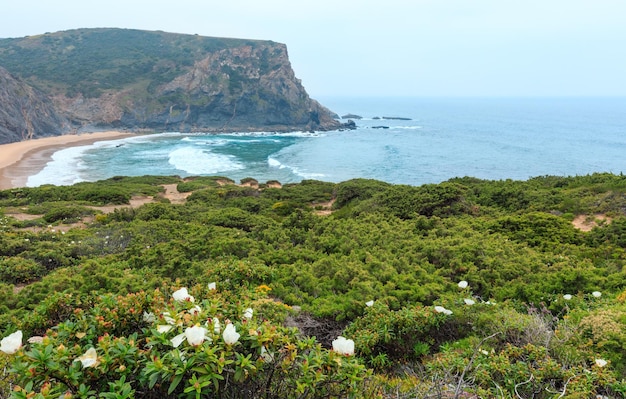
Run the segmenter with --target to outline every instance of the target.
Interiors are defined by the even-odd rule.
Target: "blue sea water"
[[[361,115],[363,119],[355,120],[358,129],[349,131],[276,133],[270,132],[219,134],[183,134],[175,132],[134,137],[61,150],[54,154],[53,159],[41,172],[29,178],[27,186],[72,184],[81,181],[93,181],[121,175],[177,175],[183,177],[195,175],[220,175],[237,181],[250,176],[261,182],[275,180],[286,183],[310,179],[338,182],[354,178],[370,178],[394,183],[416,185],[441,182],[454,177],[469,176],[485,179],[509,179],[522,180],[541,175],[573,176],[599,172],[626,173],[626,98],[320,98],[320,102],[339,115],[350,113]],[[403,117],[411,120],[375,119],[378,117]]]

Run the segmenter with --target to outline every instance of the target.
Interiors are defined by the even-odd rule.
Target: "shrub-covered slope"
[[[68,392],[77,397],[89,397],[88,390],[115,392],[122,397],[182,397],[199,395],[229,397],[560,397],[624,397],[626,390],[626,244],[626,177],[607,174],[572,177],[540,177],[525,181],[488,181],[466,178],[416,188],[360,179],[337,184],[311,181],[277,187],[247,179],[245,185],[226,184],[228,179],[203,177],[183,181],[176,177],[119,178],[65,187],[22,188],[0,192],[1,218],[0,261],[2,338],[19,329],[24,335],[24,347],[0,360],[13,363],[13,371],[3,377],[24,387],[13,396],[52,389],[56,398]],[[211,323],[229,319],[242,337],[231,347]],[[354,341],[355,356],[328,349],[339,334]],[[163,193],[167,183],[190,195],[183,204],[172,204]],[[177,302],[170,294],[186,286],[196,302]],[[200,345],[184,333],[195,326],[207,330]],[[153,197],[152,201],[134,209],[123,205],[133,197]],[[84,354],[93,346],[98,364],[81,367]],[[572,224],[582,216],[593,230],[583,231]],[[42,336],[42,342],[25,343],[31,336]]]

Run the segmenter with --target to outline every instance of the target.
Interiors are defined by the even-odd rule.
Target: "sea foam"
[[[29,176],[26,183],[26,187],[37,187],[45,184],[66,185],[71,185],[85,180],[80,177],[80,172],[83,165],[81,158],[86,150],[91,149],[91,145],[83,146],[72,147],[57,151],[52,155],[51,159],[41,171],[34,175]]]
[[[221,172],[243,169],[245,166],[241,163],[236,161],[235,157],[231,156],[212,153],[206,150],[192,147],[180,147],[169,153],[169,164],[180,170],[192,175],[200,175],[215,174]]]
[[[286,165],[282,163],[275,158],[269,156],[267,162],[269,167],[273,168],[282,169],[289,169],[292,173],[305,179],[320,179],[326,176],[325,174],[319,173],[315,173],[307,172],[303,171],[298,168]]]

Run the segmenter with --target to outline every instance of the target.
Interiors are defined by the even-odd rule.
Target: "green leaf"
[[[169,387],[168,390],[168,394],[171,394],[177,387],[181,381],[183,377],[183,374],[178,374],[180,375],[176,375]]]

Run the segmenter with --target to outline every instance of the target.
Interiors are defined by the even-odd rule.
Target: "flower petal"
[[[184,333],[183,333],[176,336],[170,340],[172,344],[173,347],[177,348],[186,338],[186,334]]]
[[[225,328],[223,334],[223,338],[225,343],[229,345],[231,345],[237,342],[240,336],[240,334],[236,332],[235,326],[233,324],[229,323],[228,323]]]
[[[4,338],[0,341],[0,351],[1,351],[7,354],[13,354],[17,352],[21,348],[23,335],[22,331],[18,330]]]

